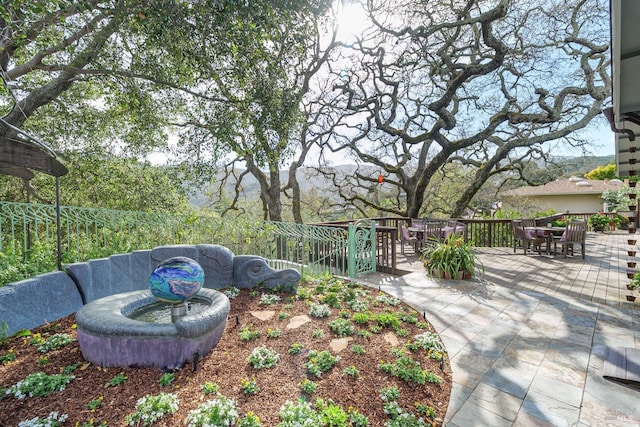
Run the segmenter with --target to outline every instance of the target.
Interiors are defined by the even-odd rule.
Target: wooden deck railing
[[[401,226],[410,224],[412,218],[402,217],[381,217],[370,219],[375,221],[377,225],[376,230],[376,271],[397,273],[396,245],[401,234]],[[511,247],[513,243],[513,237],[510,219],[475,219],[458,218],[455,220],[465,224],[467,228],[465,236],[476,247]],[[571,213],[564,213],[536,219],[537,225],[544,225],[559,220],[579,219],[586,220],[595,212],[573,212]],[[315,225],[336,226],[346,226],[350,221],[335,221]],[[614,217],[615,213],[607,213],[606,214]]]

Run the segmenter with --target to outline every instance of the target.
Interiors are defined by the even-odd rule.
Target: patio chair
[[[414,254],[418,252],[418,245],[420,240],[415,233],[411,233],[406,226],[402,225],[401,228],[401,252],[404,256],[405,252],[404,253],[405,248],[405,244],[410,243],[414,250]]]
[[[417,218],[411,218],[411,227],[414,228],[424,228],[426,221],[425,219]]]
[[[521,219],[525,232],[529,231],[530,234],[535,235],[535,237],[545,237],[545,235],[543,231],[539,230],[534,230],[537,226],[536,220],[532,218],[524,218],[522,219]]]
[[[443,223],[435,221],[430,221],[425,223],[424,231],[424,235],[423,239],[426,244],[437,242],[441,242],[443,238]]]
[[[566,257],[569,252],[572,256],[574,253],[574,245],[579,244],[581,245],[581,251],[582,259],[585,259],[585,244],[587,227],[587,223],[584,221],[572,221],[567,224],[565,232],[560,238],[554,240],[554,252],[557,252],[557,245],[558,243],[562,245],[562,251],[565,257]]]
[[[538,254],[541,254],[541,249],[542,243],[546,243],[546,238],[542,237],[538,237],[533,233],[527,231],[523,225],[522,221],[512,220],[511,224],[514,241],[513,246],[515,253],[519,244],[522,246],[525,256],[530,246],[531,246],[533,250],[537,250]]]
[[[454,233],[464,238],[465,242],[467,239],[466,235],[467,231],[466,225],[464,223],[454,220],[449,220],[444,224],[446,224],[443,229],[443,239],[446,239],[449,235]]]

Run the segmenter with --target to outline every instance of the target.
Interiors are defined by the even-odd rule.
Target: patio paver
[[[572,426],[640,426],[640,391],[604,379],[601,372],[610,347],[640,347],[640,305],[625,301],[627,279],[626,272],[628,232],[587,233],[587,258],[531,254],[526,256],[519,250],[515,255],[512,248],[479,248],[477,254],[484,267],[484,273],[469,281],[430,280],[415,255],[399,262],[400,268],[412,272],[401,276],[378,273],[359,278],[363,282],[400,298],[425,315],[437,330],[448,350],[453,376],[453,389],[444,425],[455,427],[482,425],[501,426]]]

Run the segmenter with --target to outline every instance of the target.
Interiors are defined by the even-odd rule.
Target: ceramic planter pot
[[[636,251],[632,250],[628,250],[627,253],[629,257],[635,257],[636,253]]]
[[[636,230],[635,228],[631,227],[629,227],[627,231],[628,231],[629,234],[635,234]]]
[[[629,268],[635,268],[636,266],[636,262],[632,261],[631,261],[627,262],[628,269]]]
[[[451,277],[451,275],[447,272],[440,270],[435,270],[432,275],[434,278],[454,280],[470,279],[473,275],[469,272],[458,271],[455,277]]]

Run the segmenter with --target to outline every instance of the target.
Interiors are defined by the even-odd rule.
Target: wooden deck
[[[478,272],[476,280],[485,281],[504,288],[511,288],[515,290],[539,293],[555,297],[570,297],[606,305],[632,308],[637,308],[640,303],[640,294],[636,291],[628,291],[625,286],[631,281],[627,276],[627,261],[631,261],[626,250],[638,248],[629,246],[627,240],[638,235],[621,230],[602,233],[587,232],[586,257],[583,261],[578,248],[575,256],[551,255],[531,253],[525,256],[520,248],[516,253],[509,247],[476,249],[477,259],[483,264],[484,272]],[[398,249],[398,268],[407,271],[419,271],[425,269],[410,249],[403,257]],[[638,296],[635,303],[628,302],[625,297],[631,294]],[[640,248],[636,258],[640,264]]]

